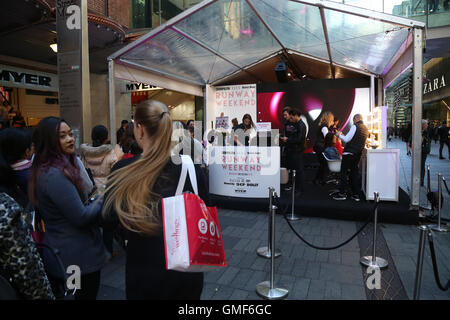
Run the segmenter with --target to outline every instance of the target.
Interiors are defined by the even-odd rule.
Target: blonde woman
[[[327,172],[327,163],[322,153],[324,150],[324,141],[326,136],[329,132],[329,128],[333,126],[334,122],[334,116],[332,112],[327,111],[322,114],[320,119],[319,124],[317,131],[315,145],[314,143],[313,149],[317,156],[319,163],[319,168],[315,178],[314,183],[319,184],[324,184],[324,180]]]
[[[166,270],[162,225],[161,198],[170,197],[175,194],[181,171],[180,161],[176,161],[179,155],[171,156],[172,140],[172,121],[165,105],[157,101],[147,100],[137,106],[135,112],[134,132],[136,140],[143,151],[141,155],[128,159],[119,161],[114,167],[109,179],[103,210],[103,216],[106,221],[119,222],[125,230],[125,237],[128,241],[126,247],[126,297],[133,300],[150,299],[172,299],[185,300],[200,299],[203,286],[203,273],[186,273]],[[209,198],[205,177],[197,165],[196,170],[199,194],[202,199],[208,204]],[[191,182],[186,180],[185,190],[192,191]]]

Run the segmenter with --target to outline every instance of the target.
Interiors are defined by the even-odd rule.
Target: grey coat
[[[46,230],[45,241],[47,244],[59,250],[65,268],[71,265],[75,265],[79,266],[82,274],[86,274],[98,271],[106,264],[106,255],[98,222],[101,211],[102,202],[98,201],[94,202],[89,205],[85,205],[79,195],[76,188],[60,169],[55,168],[51,168],[46,171],[41,173],[37,186],[37,194],[39,211],[45,223]],[[48,271],[52,276],[58,277],[57,269],[52,268],[51,257],[44,255],[44,260],[50,268]]]

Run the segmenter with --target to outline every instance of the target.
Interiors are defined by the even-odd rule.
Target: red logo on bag
[[[208,226],[206,220],[202,218],[202,219],[199,220],[198,225],[199,230],[202,234],[206,234],[206,233],[208,230]]]
[[[175,246],[171,248],[171,253],[174,254],[176,250],[180,247],[180,220],[176,218],[174,223],[175,225],[175,232],[170,236],[174,239],[175,243]]]
[[[214,222],[211,222],[210,225],[210,232],[212,236],[214,236],[216,231],[215,225]]]

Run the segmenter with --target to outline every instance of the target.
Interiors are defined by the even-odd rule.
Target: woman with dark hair
[[[143,152],[142,151],[142,150],[139,146],[135,138],[134,133],[134,124],[130,123],[125,130],[123,134],[120,143],[121,148],[122,146],[122,151],[124,152],[124,156],[121,158],[126,159],[131,158]]]
[[[55,299],[52,291],[39,253],[30,234],[30,230],[23,217],[27,215],[23,208],[27,202],[26,191],[20,189],[11,164],[22,158],[27,148],[27,143],[22,131],[18,129],[8,128],[0,132],[0,249],[0,300],[7,299]],[[18,202],[25,203],[21,206]]]
[[[71,128],[64,120],[54,117],[46,117],[38,125],[33,136],[33,140],[35,144],[35,157],[30,171],[29,190],[29,196],[33,203],[38,209],[45,223],[46,229],[45,243],[54,248],[58,249],[65,269],[69,266],[77,266],[81,273],[81,288],[76,291],[75,299],[79,300],[88,299],[96,299],[100,282],[100,271],[106,261],[106,255],[98,223],[101,210],[102,200],[98,200],[86,205],[87,195],[84,181],[80,173],[80,168],[75,153],[75,140]],[[62,281],[61,277],[58,273],[56,266],[46,250],[43,255],[51,281]]]
[[[254,123],[250,114],[245,114],[242,119],[242,123],[236,127],[235,131],[234,140],[234,144],[240,146],[249,146],[251,141],[255,141],[257,139],[253,139],[257,136],[256,129],[256,127]]]
[[[330,132],[325,136],[324,143],[324,152],[328,159],[334,160],[338,160],[342,158],[338,151],[336,146],[337,144],[337,139],[336,135],[331,132]]]
[[[10,189],[14,194],[12,196],[23,208],[28,204],[28,194],[27,184],[29,173],[29,169],[31,166],[31,159],[33,154],[32,147],[32,135],[31,131],[17,128],[8,128],[0,132],[0,151],[3,156],[1,175],[5,177],[5,183],[9,185]]]

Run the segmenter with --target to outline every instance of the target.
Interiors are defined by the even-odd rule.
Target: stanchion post
[[[274,282],[274,260],[275,258],[273,254],[271,257],[271,263],[270,280],[259,283],[256,287],[257,294],[266,299],[273,300],[279,300],[285,298],[289,293],[288,289],[281,287],[275,287]],[[276,205],[272,205],[271,210],[272,229],[271,240],[271,246],[274,252],[275,250],[275,213],[277,209]]]
[[[383,269],[381,268],[386,268],[388,265],[388,261],[382,258],[376,256],[377,233],[377,225],[378,205],[376,205],[374,215],[373,239],[372,256],[365,256],[360,259],[360,263],[367,267],[373,267]],[[374,192],[374,201],[379,204],[379,194],[378,192]]]
[[[442,196],[442,175],[440,172],[438,175],[438,223],[439,224],[430,226],[430,227],[433,231],[442,232],[448,232],[448,229],[445,227],[441,226],[441,216]]]
[[[273,199],[275,191],[275,189],[271,187],[269,187],[269,207],[268,234],[268,244],[267,246],[258,248],[257,251],[258,256],[265,258],[270,259],[273,251],[274,253],[275,258],[281,256],[281,252],[278,250],[272,250],[271,247],[272,224],[271,213],[271,209],[273,205]]]
[[[420,292],[422,276],[423,265],[423,261],[425,248],[425,244],[426,236],[427,232],[429,232],[429,227],[425,225],[423,225],[419,227],[420,232],[420,236],[418,252],[417,263],[414,291],[413,296],[413,300],[419,300],[420,298]]]
[[[292,191],[292,201],[291,214],[288,216],[286,218],[291,221],[296,221],[301,219],[299,216],[295,215],[295,188],[296,174],[296,170],[292,170],[292,186],[293,184]]]

